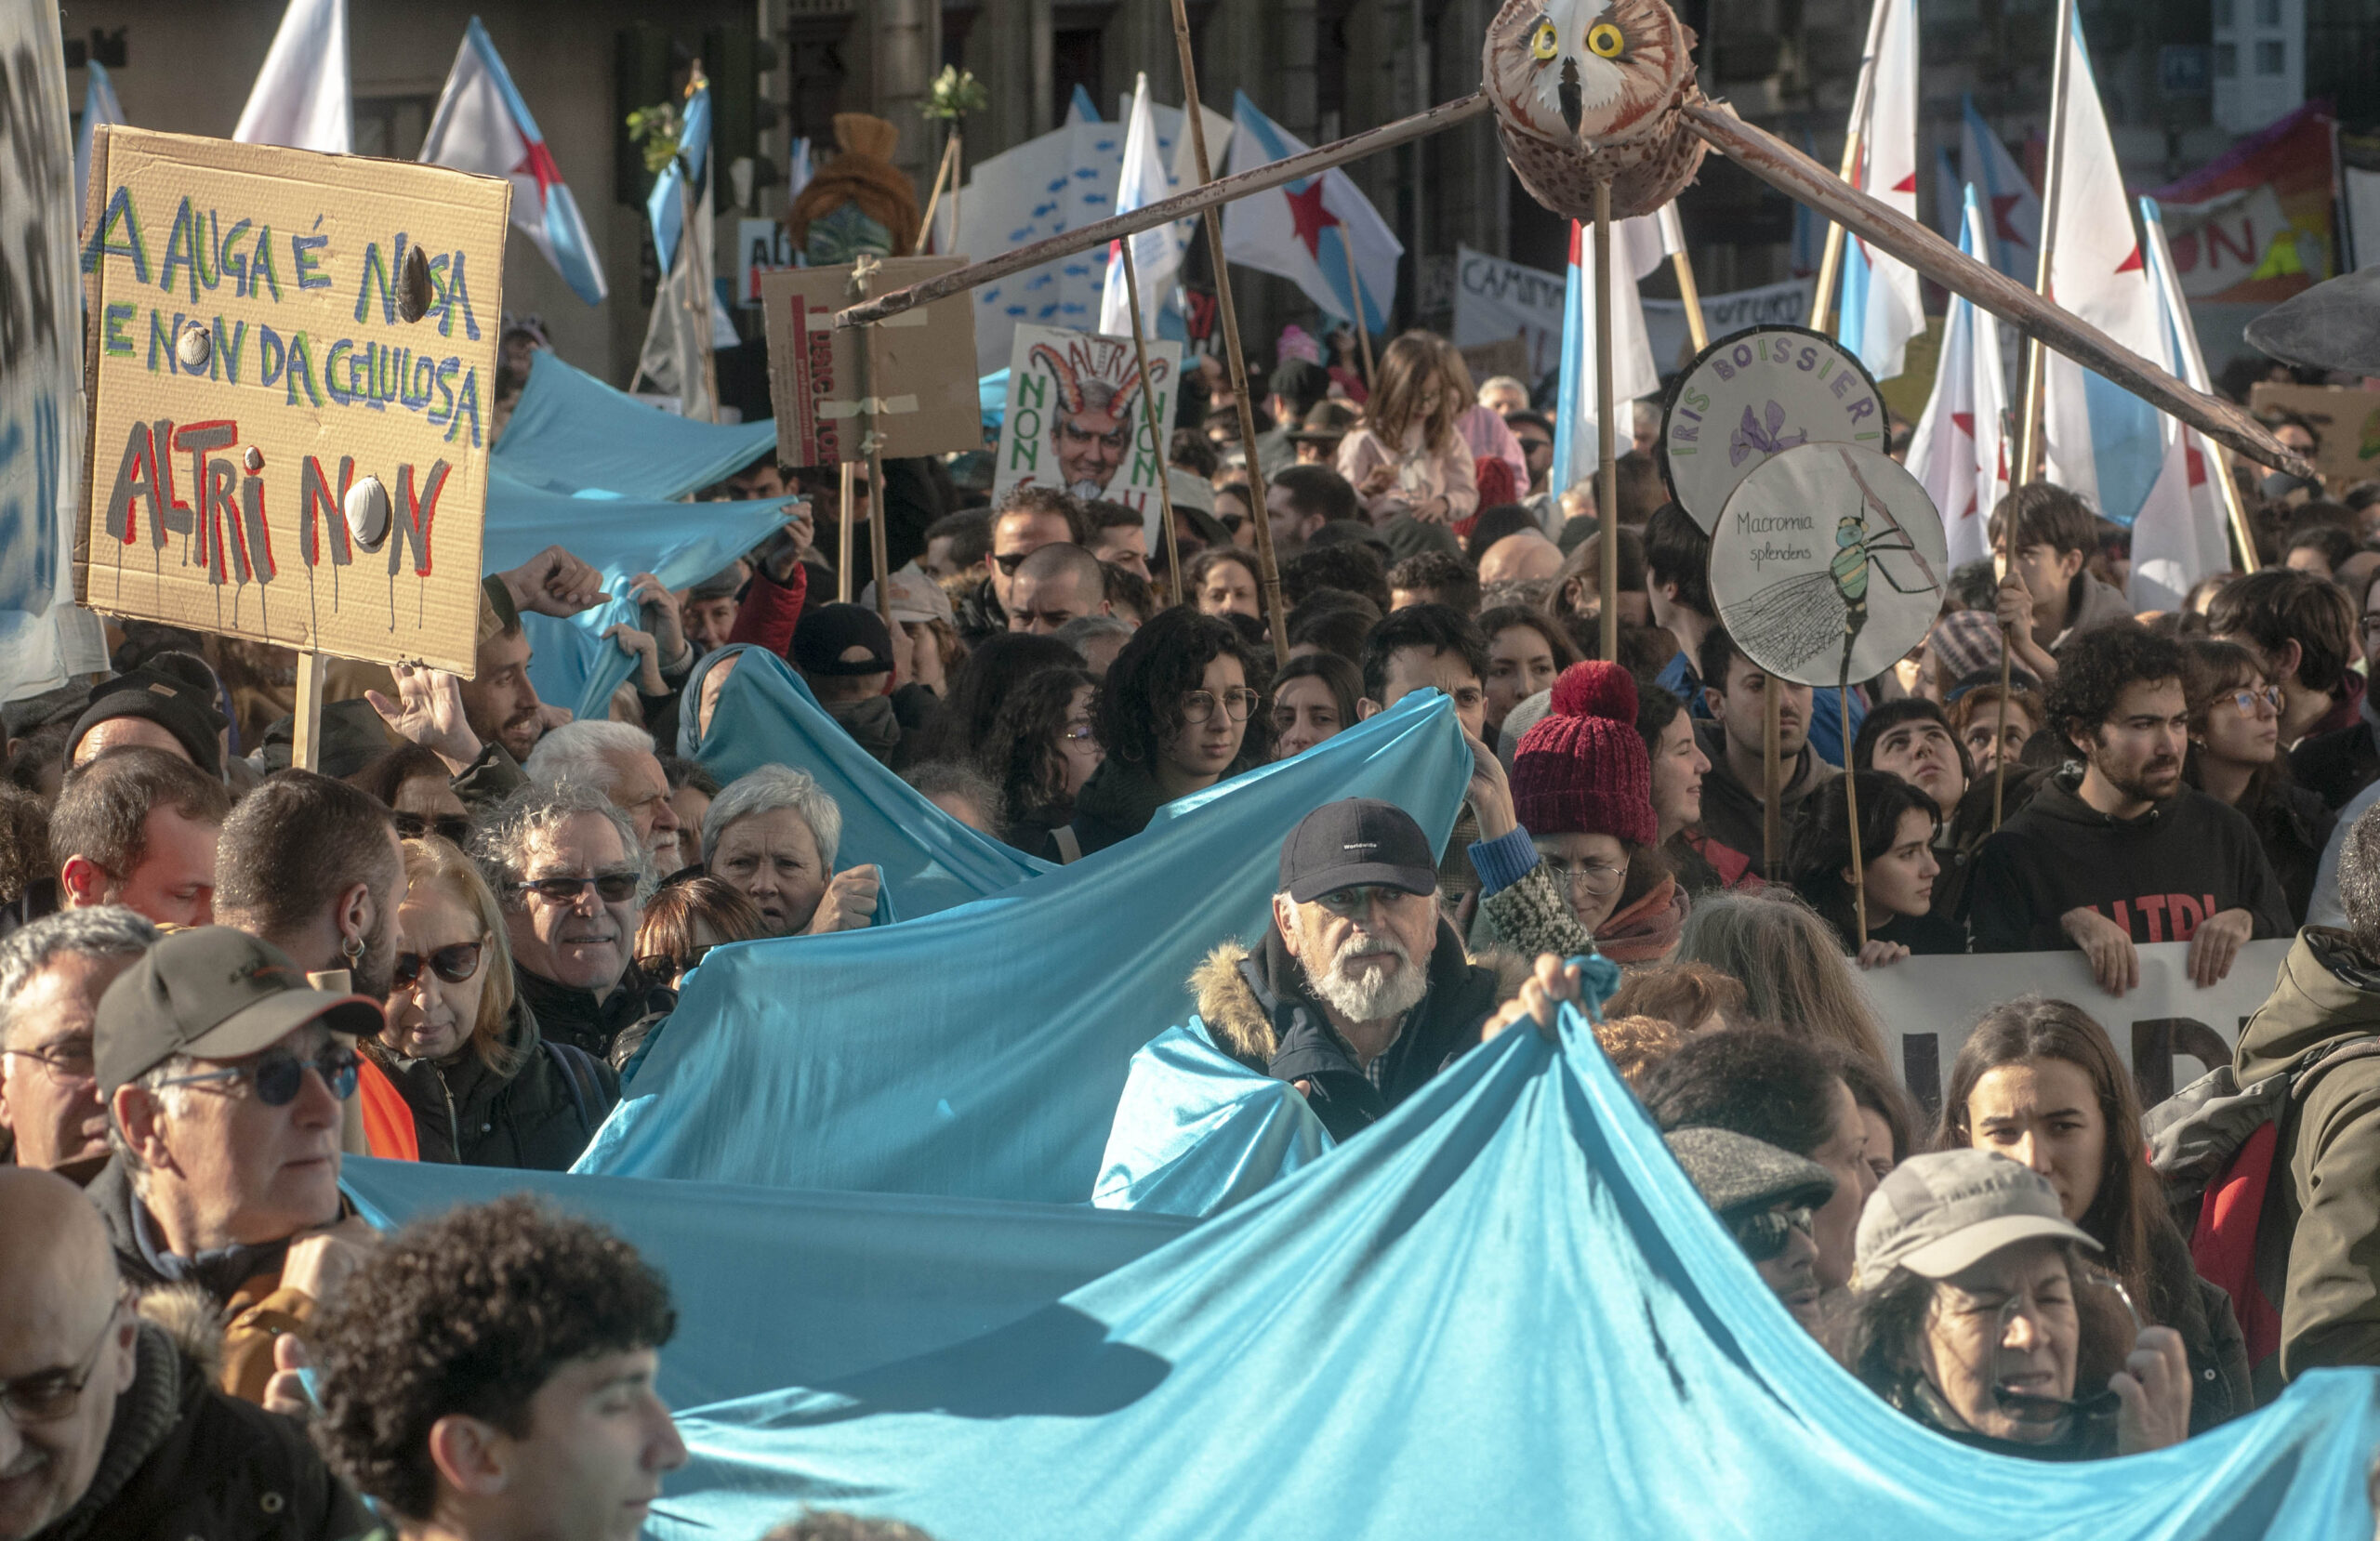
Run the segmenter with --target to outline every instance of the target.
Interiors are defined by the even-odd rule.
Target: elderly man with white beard
[[[1525,960],[1512,956],[1472,957],[1436,906],[1436,857],[1417,823],[1395,804],[1356,797],[1325,805],[1301,822],[1283,845],[1271,928],[1252,947],[1232,940],[1215,949],[1191,978],[1201,1018],[1218,1047],[1254,1069],[1295,1085],[1336,1139],[1344,1139],[1376,1122],[1480,1039],[1501,1003],[1519,993],[1527,974]]]

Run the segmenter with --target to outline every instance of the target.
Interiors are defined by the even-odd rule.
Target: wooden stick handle
[[[2315,468],[2284,447],[2243,409],[2190,388],[2024,285],[1967,257],[1937,233],[1844,183],[1774,136],[1742,121],[1730,109],[1697,100],[1678,110],[1692,130],[1754,176],[1833,217],[1866,240],[2006,323],[2260,464],[2311,478]]]
[[[837,326],[856,325],[886,317],[1025,270],[1212,209],[1236,199],[1272,190],[1488,114],[1491,106],[1484,94],[1476,93],[1370,130],[1218,180],[1209,179],[1189,191],[1048,238],[847,309],[835,316]],[[1204,146],[1203,113],[1188,113],[1194,145]],[[1178,29],[1178,46],[1186,35],[1186,29]]]
[[[1179,606],[1184,599],[1174,511],[1170,487],[1169,440],[1157,417],[1144,336],[1145,330],[1130,240],[1118,244],[1117,257],[1123,263],[1135,353],[1142,383],[1141,395],[1144,417],[1159,467],[1158,483],[1170,602]]]
[[[1781,793],[1781,681],[1765,676],[1764,687],[1763,771],[1763,844],[1764,876],[1770,881],[1778,881],[1782,853]]]
[[[1601,656],[1607,661],[1617,659],[1617,552],[1618,548],[1614,347],[1612,335],[1613,279],[1609,179],[1594,183],[1593,254],[1596,269],[1595,293],[1597,424],[1598,584],[1599,598],[1598,638]]]
[[[326,660],[324,655],[309,648],[298,651],[297,671],[297,695],[294,707],[291,766],[313,771],[319,768]]]
[[[1869,939],[1868,905],[1864,889],[1864,868],[1856,784],[1857,770],[1846,769],[1843,776],[1848,823],[1858,947],[1864,948]],[[1844,760],[1850,761],[1852,738],[1849,709],[1847,675],[1850,649],[1847,642],[1838,686],[1838,703]]]
[[[1350,242],[1344,239],[1345,230],[1342,226],[1342,247],[1355,312],[1353,322],[1359,344],[1367,389],[1370,389],[1377,380],[1371,338],[1364,307],[1365,292]]]
[[[854,553],[853,512],[855,491],[855,462],[845,457],[840,464],[840,496],[837,595],[838,602],[850,603],[853,598],[853,569]]]

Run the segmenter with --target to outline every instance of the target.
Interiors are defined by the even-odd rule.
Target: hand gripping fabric
[[[1447,839],[1471,766],[1448,701],[1425,691],[1304,753],[1168,805],[1139,836],[969,905],[866,931],[716,948],[688,980],[678,1008],[577,1169],[613,1175],[1080,1204],[1091,1195],[1131,1055],[1167,1026],[1188,1019],[1190,971],[1221,939],[1254,935],[1266,920],[1283,838],[1321,802],[1365,795],[1394,799],[1414,815],[1435,845]]]

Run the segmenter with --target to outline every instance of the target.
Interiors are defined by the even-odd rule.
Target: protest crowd
[[[1020,1074],[1123,1087],[1117,1130],[1175,1093],[1183,1062],[1282,1120],[1304,1158],[1376,1140],[1463,1071],[1535,1038],[1599,1054],[1726,1239],[1831,1374],[1920,1429],[1995,1455],[2062,1463],[2165,1451],[2270,1404],[2310,1371],[2380,1364],[2380,716],[2367,680],[2380,640],[2380,488],[2241,478],[2258,563],[2148,613],[2128,599],[2129,533],[2064,485],[2029,480],[1987,509],[1990,558],[1950,571],[1925,638],[1881,674],[1818,687],[1771,674],[1722,620],[1709,532],[1678,500],[1650,399],[1620,423],[1610,505],[1555,469],[1559,379],[1477,378],[1449,338],[1413,329],[1368,349],[1330,318],[1261,350],[1240,400],[1219,349],[1188,357],[1168,400],[1161,503],[1106,496],[1135,425],[1071,375],[1054,476],[998,486],[986,451],[795,467],[772,441],[690,499],[754,509],[765,534],[682,585],[565,538],[478,584],[470,669],[335,662],[311,724],[298,654],[250,637],[110,618],[108,671],[7,703],[0,816],[0,1541],[273,1537],[295,1541],[629,1541],[703,1451],[661,1389],[673,1339],[715,1330],[657,1258],[555,1196],[686,1083],[740,958],[832,981],[876,929],[1005,925],[1089,874],[1127,871],[1191,902],[1250,861],[1267,876],[1268,921],[1196,939],[1196,966],[1157,981],[1120,941],[1052,929],[1031,944],[1162,997],[1175,1030],[1123,1063],[1060,1064],[1040,1047]],[[1461,769],[1449,835],[1357,764],[1256,850],[1158,843],[1202,810],[1400,723]],[[2262,942],[2289,951],[2213,1087],[2144,1088],[2123,999],[2164,942],[2198,988],[2231,981]],[[1965,955],[2008,955],[2007,989],[1918,1086],[1875,983]],[[1023,882],[976,908],[910,915],[879,844],[888,826]],[[524,1187],[385,1223],[350,1166],[506,1169]],[[851,1477],[852,1505],[792,1505],[734,1541],[928,1541]],[[539,691],[540,628],[576,618],[619,684],[592,716]],[[497,451],[560,363],[537,329],[508,318],[488,408]],[[930,1120],[821,1073],[784,1119]],[[943,1025],[997,1037],[1011,1018],[959,978]],[[2075,954],[2096,990],[2042,994],[2017,958]]]

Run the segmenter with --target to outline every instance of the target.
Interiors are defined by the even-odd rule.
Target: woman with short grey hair
[[[769,936],[826,933],[866,928],[875,916],[880,882],[879,869],[866,863],[838,874],[833,870],[841,831],[840,810],[813,777],[799,770],[774,764],[756,768],[725,787],[704,815],[703,840],[708,872],[748,898],[760,911]]]

